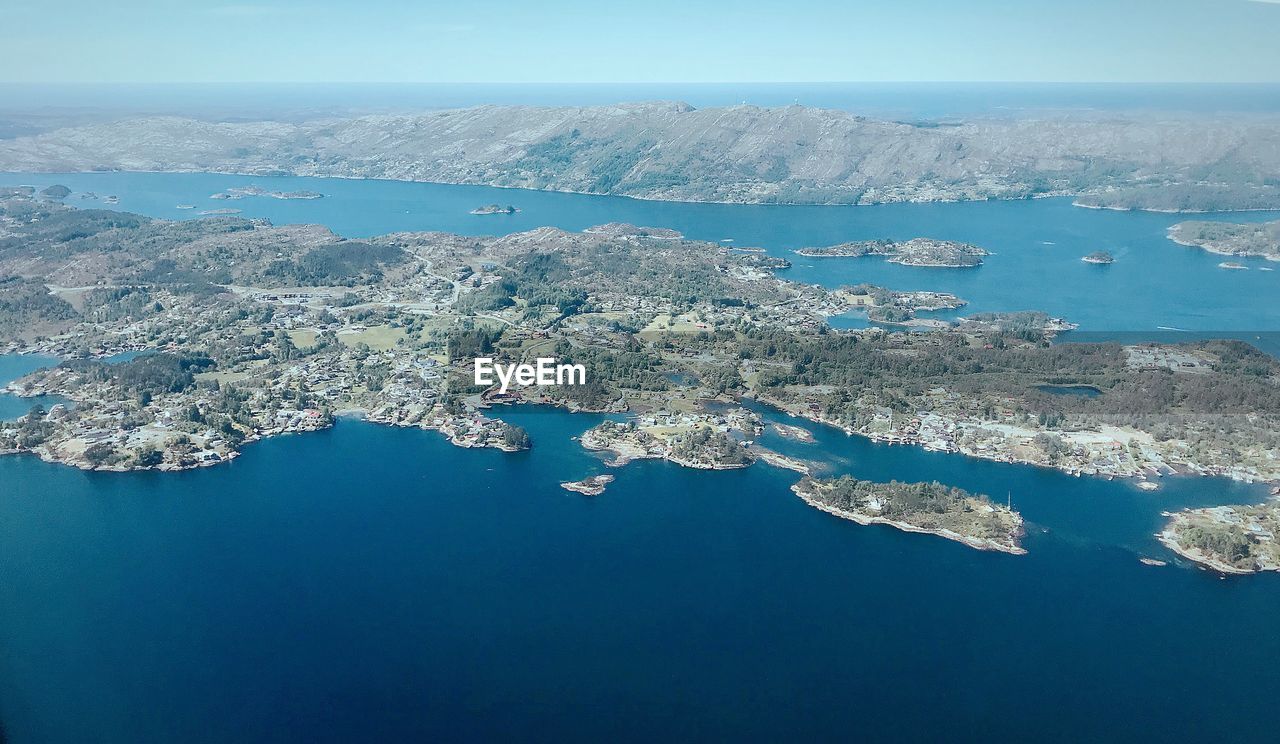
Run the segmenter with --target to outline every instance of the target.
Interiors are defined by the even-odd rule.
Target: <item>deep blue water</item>
[[[171,219],[192,219],[200,209],[240,208],[243,216],[266,217],[277,223],[321,223],[350,238],[404,230],[438,230],[473,235],[510,233],[548,225],[574,230],[613,221],[674,228],[692,238],[764,248],[795,263],[784,277],[829,286],[868,282],[903,290],[923,289],[953,292],[971,303],[959,311],[938,314],[945,318],[981,311],[1042,310],[1080,324],[1082,330],[1153,334],[1189,332],[1253,334],[1280,331],[1280,271],[1265,271],[1280,265],[1260,259],[1242,259],[1249,272],[1218,269],[1223,257],[1167,241],[1165,229],[1188,216],[1072,208],[1069,199],[848,207],[728,205],[642,201],[627,198],[390,181],[301,178],[267,178],[204,174],[99,173],[95,174],[0,174],[0,185],[62,183],[76,191],[66,202],[78,206],[102,206],[101,201],[78,198],[84,192],[119,196],[118,209]],[[871,238],[907,239],[919,236],[969,241],[993,251],[981,267],[961,269],[920,268],[890,264],[878,258],[805,258],[792,253],[797,248]],[[287,201],[263,197],[219,202],[208,197],[229,187],[251,184],[278,190],[314,190],[326,195],[321,200]],[[1194,219],[1261,221],[1280,218],[1280,211],[1195,215]],[[496,202],[521,207],[518,214],[478,216],[467,213],[476,206]],[[1084,263],[1081,257],[1095,250],[1109,250],[1118,260],[1105,267]],[[837,325],[865,325],[865,315],[836,320]],[[196,204],[197,210],[177,210],[179,204]]]
[[[1169,480],[1156,495],[1111,482],[872,443],[818,427],[812,446],[765,435],[765,443],[867,478],[932,478],[1010,496],[1032,524],[1027,557],[982,553],[941,539],[855,525],[810,509],[788,491],[795,474],[759,466],[736,472],[694,472],[665,463],[633,462],[599,498],[567,493],[557,482],[606,471],[600,460],[568,440],[599,418],[526,408],[500,413],[531,431],[536,449],[517,455],[454,448],[435,434],[342,420],[332,431],[261,441],[228,465],[177,474],[93,474],[21,457],[0,457],[0,712],[9,741],[219,741],[482,740],[819,739],[962,740],[1243,739],[1271,725],[1280,641],[1269,627],[1280,606],[1273,576],[1225,581],[1193,568],[1141,566],[1138,555],[1167,557],[1150,537],[1165,507],[1261,499],[1260,489],[1222,481]]]

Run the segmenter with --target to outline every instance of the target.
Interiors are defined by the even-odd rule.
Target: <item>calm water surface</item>
[[[849,735],[923,740],[942,730],[954,739],[1241,738],[1269,723],[1280,681],[1271,673],[1280,645],[1269,625],[1280,609],[1274,576],[1225,581],[1191,567],[1144,567],[1139,555],[1169,558],[1151,539],[1162,508],[1262,498],[1260,489],[1222,481],[1170,480],[1152,495],[1125,484],[877,444],[818,427],[816,445],[765,436],[767,444],[866,478],[931,478],[1009,496],[1031,523],[1027,557],[983,553],[940,539],[854,525],[809,508],[787,490],[797,476],[758,465],[744,471],[705,473],[656,462],[633,463],[600,497],[586,499],[557,485],[607,469],[569,439],[599,419],[527,407],[501,413],[533,434],[535,450],[517,455],[453,448],[437,435],[343,420],[331,431],[258,442],[232,463],[185,474],[94,474],[16,456],[0,458],[0,639],[0,709],[10,741],[247,741],[405,738],[639,740],[661,737],[846,740]]]
[[[758,465],[744,471],[703,473],[655,462],[633,463],[596,499],[565,492],[557,483],[607,470],[571,440],[598,418],[524,407],[498,412],[533,435],[535,450],[515,455],[453,448],[437,435],[343,420],[331,431],[257,442],[234,462],[186,473],[90,474],[26,457],[0,457],[0,728],[9,741],[336,741],[415,738],[575,740],[864,738],[991,740],[1243,739],[1271,729],[1279,684],[1280,639],[1270,628],[1280,603],[1274,575],[1225,580],[1184,565],[1145,567],[1142,555],[1173,560],[1152,538],[1166,508],[1261,501],[1266,489],[1215,479],[1165,479],[1162,490],[874,443],[771,413],[815,432],[815,445],[765,435],[763,443],[836,472],[877,479],[935,479],[1010,500],[1028,519],[1027,557],[982,553],[941,539],[855,525],[808,508],[788,490],[796,475]],[[407,229],[499,234],[548,224],[573,229],[615,220],[678,228],[691,237],[760,246],[796,261],[789,277],[831,285],[867,280],[899,288],[956,290],[978,310],[1045,309],[1101,332],[1263,331],[1280,329],[1276,272],[1216,270],[1219,259],[1169,243],[1162,234],[1178,217],[1080,210],[1062,200],[844,208],[701,205],[395,182],[195,175],[89,174],[3,177],[2,183],[53,183],[120,197],[119,208],[167,218],[191,218],[178,204],[236,208],[280,222],[321,222],[350,237]],[[802,260],[790,249],[862,238],[919,236],[972,240],[996,253],[974,270],[911,269],[871,259]],[[208,200],[211,193],[247,184],[324,192],[319,201]],[[517,216],[474,217],[466,210],[494,201],[521,206]],[[0,358],[0,381],[50,360]],[[1118,256],[1110,268],[1086,265],[1078,257],[1102,248]]]

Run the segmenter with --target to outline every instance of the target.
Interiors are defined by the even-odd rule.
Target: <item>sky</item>
[[[924,81],[1107,82],[1280,82],[1280,0],[888,0],[742,0],[712,3],[695,0],[644,0],[612,4],[582,0],[487,0],[481,4],[424,0],[182,2],[150,0],[62,0],[8,4],[0,24],[0,83],[363,82],[787,82]]]

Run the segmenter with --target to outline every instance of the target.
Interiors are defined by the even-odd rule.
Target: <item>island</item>
[[[989,498],[935,482],[928,483],[872,482],[842,476],[835,479],[804,478],[791,489],[811,506],[862,525],[883,524],[905,531],[932,534],[962,543],[973,548],[1021,555],[1027,552],[1018,543],[1025,532],[1021,515],[1009,508],[993,504]]]
[[[1176,224],[1168,229],[1168,238],[1179,244],[1203,249],[1211,253],[1228,256],[1247,257],[1260,257],[1273,261],[1280,261],[1280,220],[1268,222],[1243,224],[1203,221],[1189,221]],[[1240,264],[1228,265],[1220,264],[1223,268],[1237,268]]]
[[[608,484],[612,482],[615,477],[610,474],[602,474],[600,475],[592,476],[579,481],[567,482],[561,483],[561,487],[567,490],[589,496],[594,496],[602,494],[605,490]]]
[[[475,215],[480,215],[515,214],[521,210],[511,205],[503,206],[495,203],[483,206],[470,210],[470,214]]]
[[[220,200],[233,200],[254,197],[265,197],[283,200],[313,200],[323,198],[323,194],[309,190],[289,191],[271,191],[255,185],[241,187],[231,187],[222,192],[216,193],[210,196],[211,199]]]
[[[783,424],[778,423],[774,423],[771,428],[780,436],[785,438],[792,439],[805,443],[814,443],[815,439],[811,432],[803,427]]]
[[[1109,251],[1096,251],[1081,258],[1081,260],[1087,263],[1101,265],[1109,265],[1115,262],[1114,256]]]
[[[41,195],[50,199],[63,199],[72,193],[70,189],[64,185],[56,184],[45,188],[40,191]]]
[[[1242,264],[1238,262],[1222,262],[1217,265],[1221,269],[1241,271],[1250,269],[1247,265]]]
[[[819,248],[803,248],[795,251],[798,255],[819,258],[877,256],[887,257],[888,262],[909,266],[962,268],[982,265],[982,257],[989,255],[988,251],[973,244],[925,238],[915,238],[907,241],[876,240],[852,242]]]

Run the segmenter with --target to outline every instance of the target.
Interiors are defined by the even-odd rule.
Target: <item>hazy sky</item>
[[[50,3],[10,3],[0,16],[0,82],[368,81],[451,82],[1032,81],[1280,82],[1280,0],[891,0],[884,2],[820,0],[746,0],[712,3],[695,0],[642,0],[613,4],[580,0],[489,0],[477,3],[396,0],[199,3],[146,0],[60,0]]]

